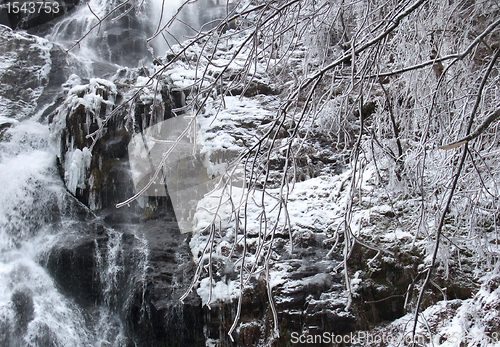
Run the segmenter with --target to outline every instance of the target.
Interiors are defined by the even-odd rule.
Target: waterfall
[[[10,347],[33,346],[45,347],[52,346],[70,347],[107,346],[125,346],[128,342],[122,317],[130,309],[135,292],[142,296],[143,304],[146,287],[146,276],[149,265],[149,253],[147,240],[139,234],[137,226],[131,226],[125,231],[105,227],[107,238],[95,242],[95,281],[100,293],[94,308],[83,308],[64,294],[46,269],[46,256],[61,240],[68,239],[75,243],[82,236],[78,229],[77,216],[71,212],[71,197],[64,186],[57,170],[55,154],[49,145],[50,134],[48,126],[31,120],[13,122],[11,127],[1,132],[0,151],[0,179],[3,183],[0,196],[0,346]],[[141,308],[143,317],[147,314],[144,304]]]
[[[52,279],[47,272],[39,263],[40,259],[53,242],[59,231],[57,227],[63,215],[61,210],[65,202],[66,193],[56,170],[55,156],[48,146],[49,131],[47,126],[31,121],[25,121],[13,126],[2,133],[3,140],[0,144],[0,178],[2,185],[0,196],[0,346],[88,346],[90,336],[85,326],[83,314],[75,305],[58,291]]]
[[[152,62],[152,53],[155,57],[165,55],[169,46],[190,37],[205,24],[224,17],[227,10],[226,5],[219,5],[213,0],[200,0],[185,5],[178,15],[178,20],[172,22],[167,28],[166,26],[184,0],[156,0],[132,1],[121,7],[123,0],[91,0],[87,3],[80,4],[73,14],[66,16],[55,24],[50,33],[48,39],[67,48],[71,47],[80,40],[79,44],[73,49],[73,53],[97,63],[105,63],[113,65],[108,70],[116,69],[116,65],[132,67],[139,67],[148,62]],[[162,34],[156,35],[159,29],[166,28]],[[148,45],[146,40],[156,36]],[[102,24],[98,25],[98,18],[103,19]],[[210,28],[213,24],[204,28]],[[112,11],[111,15],[107,16]]]
[[[130,12],[114,21],[105,21],[80,42],[79,47],[72,50],[70,60],[74,63],[64,71],[57,69],[62,65],[54,57],[52,48],[43,46],[45,79],[38,81],[39,87],[33,97],[33,103],[40,102],[39,109],[51,109],[52,116],[41,117],[34,114],[35,107],[24,107],[11,118],[0,115],[0,274],[0,346],[11,347],[77,347],[128,346],[135,344],[125,317],[134,309],[133,317],[148,323],[153,314],[146,305],[147,279],[150,266],[148,241],[136,225],[109,226],[80,204],[72,194],[75,189],[65,186],[59,171],[51,131],[46,123],[57,111],[57,85],[48,93],[47,80],[67,79],[66,73],[83,74],[82,78],[113,76],[119,66],[139,66],[151,56],[146,40],[176,12],[180,0],[146,0],[129,3],[137,5]],[[90,0],[89,5],[82,4],[71,13],[56,20],[47,39],[68,48],[90,31],[93,26],[121,1]],[[190,5],[180,17],[188,26],[177,22],[169,30],[178,37],[192,33],[188,27],[199,27],[209,11],[201,10],[203,6],[213,6],[212,0],[204,0],[202,4]],[[70,282],[78,276],[73,272],[80,267],[91,274],[84,284]],[[160,38],[151,44],[155,55],[164,55],[167,45]],[[78,264],[74,245],[81,245],[86,264]],[[12,97],[9,105],[17,105],[23,102]],[[116,12],[115,18],[128,11],[125,7]],[[67,93],[73,84],[61,87]],[[75,165],[81,165],[85,160],[75,160]],[[29,64],[33,58],[22,56]]]
[[[108,239],[101,244],[95,239],[95,255],[97,280],[100,284],[100,300],[102,304],[98,310],[98,319],[95,325],[96,336],[101,344],[106,343],[116,347],[126,344],[125,328],[121,315],[127,315],[131,309],[134,293],[141,293],[141,318],[144,318],[147,310],[144,304],[144,297],[146,289],[146,276],[149,265],[149,252],[147,240],[138,234],[132,234],[110,228],[107,229]]]
[[[96,62],[105,62],[115,65],[138,67],[151,59],[150,48],[154,49],[154,54],[157,56],[166,53],[166,45],[161,43],[161,36],[153,41],[148,48],[147,39],[154,35],[159,24],[164,25],[176,11],[181,0],[166,0],[163,5],[163,0],[132,1],[120,8],[121,0],[92,0],[87,3],[81,4],[72,15],[66,16],[55,24],[49,36],[49,40],[70,49],[80,39],[82,40],[72,52]],[[98,18],[103,19],[102,24],[97,26]],[[106,17],[112,11],[111,15]]]

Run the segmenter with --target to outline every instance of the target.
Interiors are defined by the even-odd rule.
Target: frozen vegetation
[[[387,326],[378,326],[375,332],[397,334],[408,344],[408,337],[423,338],[425,344],[450,345],[458,341],[470,346],[496,344],[499,331],[495,277],[498,272],[498,141],[496,121],[499,117],[498,90],[498,6],[492,3],[429,3],[419,2],[399,4],[390,10],[365,2],[343,5],[283,2],[269,9],[250,3],[239,4],[241,25],[234,31],[213,31],[176,46],[157,69],[171,78],[175,87],[190,93],[186,103],[193,106],[205,134],[205,144],[213,151],[238,152],[247,174],[247,187],[238,199],[227,200],[233,218],[219,222],[207,206],[196,214],[199,232],[194,233],[190,243],[195,260],[200,264],[197,291],[205,302],[243,300],[246,285],[252,288],[252,278],[265,280],[270,300],[280,304],[280,293],[305,281],[324,281],[320,273],[295,282],[288,275],[295,270],[286,265],[294,245],[313,239],[331,248],[325,259],[341,254],[344,259],[327,271],[344,276],[345,292],[331,300],[325,309],[335,311],[338,300],[344,300],[345,309],[357,315],[359,327],[370,328],[392,318],[403,317]],[[226,272],[230,262],[239,275],[236,280]],[[287,28],[285,18],[296,22]],[[393,307],[385,313],[384,304]]]
[[[116,312],[129,314],[139,300],[140,329],[152,322],[158,302],[200,300],[205,316],[219,321],[203,325],[204,344],[218,346],[287,346],[296,332],[307,338],[329,333],[372,337],[351,345],[381,346],[421,345],[430,346],[500,346],[499,183],[499,103],[500,7],[495,1],[391,1],[380,4],[368,2],[291,1],[243,1],[227,7],[228,16],[175,45],[169,42],[167,55],[154,57],[154,64],[133,68],[122,67],[101,79],[70,75],[60,89],[60,100],[48,116],[37,101],[46,86],[51,62],[49,41],[10,32],[13,40],[31,41],[38,72],[23,102],[6,87],[0,96],[0,178],[9,183],[0,196],[1,260],[0,277],[9,278],[22,268],[38,284],[3,287],[0,292],[0,330],[16,318],[12,295],[28,295],[34,303],[25,338],[40,335],[38,330],[56,331],[59,320],[70,320],[69,333],[50,337],[64,346],[103,343],[126,344],[127,328],[139,330]],[[173,116],[186,117],[199,127],[203,177],[220,177],[220,184],[191,210],[192,232],[183,239],[189,254],[181,254],[174,241],[150,232],[159,224],[147,224],[153,219],[168,226],[171,221],[159,213],[165,202],[130,190],[126,141]],[[57,178],[57,162],[66,190],[97,214],[114,210],[115,203],[143,224],[104,228],[91,242],[101,292],[95,321],[90,329],[80,310],[62,296],[40,263],[44,255],[32,243],[43,239],[43,250],[53,247],[55,230],[47,228],[46,209],[62,209],[69,196]],[[167,259],[183,269],[169,278],[168,296],[147,307],[146,301],[156,285],[164,280],[153,266]],[[11,81],[5,72],[17,63],[11,52],[0,65],[1,80]],[[135,258],[136,272],[127,269],[123,255],[127,246]],[[170,324],[176,317],[170,305],[163,319]],[[143,140],[147,149],[159,145],[162,139]],[[157,252],[161,241],[174,255]],[[112,321],[115,331],[103,328]],[[53,305],[52,312],[39,310]],[[117,289],[124,283],[125,295]],[[97,331],[96,342],[89,336]]]

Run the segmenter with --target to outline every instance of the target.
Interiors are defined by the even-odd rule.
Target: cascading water
[[[163,4],[162,0],[133,1],[124,6],[119,6],[124,2],[120,0],[107,1],[103,0],[92,0],[87,4],[83,4],[78,7],[74,14],[65,17],[54,26],[48,39],[69,48],[82,38],[82,40],[75,49],[78,53],[95,62],[103,62],[126,66],[137,67],[151,59],[149,48],[154,48],[154,55],[160,55],[165,53],[166,46],[161,43],[161,36],[153,41],[148,48],[147,39],[154,35],[159,25],[163,25],[173,16],[181,0],[167,0]],[[105,19],[98,27],[98,18]],[[112,11],[111,15],[106,17]]]
[[[99,308],[98,320],[95,324],[95,329],[100,343],[106,343],[116,346],[126,345],[127,340],[124,331],[124,325],[119,313],[126,314],[131,310],[134,293],[141,293],[141,318],[146,318],[146,312],[144,296],[146,289],[146,276],[149,265],[149,252],[147,240],[136,232],[126,233],[108,227],[108,238],[104,244],[100,244],[95,239],[95,254],[94,258],[96,262],[97,281],[100,285],[100,300],[102,304]],[[136,226],[131,226],[133,231]]]
[[[131,310],[138,310],[133,316],[146,321],[153,313],[144,305],[149,266],[149,247],[147,239],[140,233],[138,225],[123,225],[114,229],[108,226],[84,207],[69,193],[60,176],[55,151],[51,146],[51,133],[46,118],[33,114],[34,106],[13,109],[17,120],[0,115],[0,251],[0,346],[11,347],[76,347],[129,346],[134,344],[124,319]],[[107,21],[90,33],[73,52],[76,59],[83,59],[89,64],[80,66],[75,64],[67,71],[89,77],[101,77],[114,74],[118,65],[139,66],[144,59],[150,56],[146,40],[168,21],[176,10],[181,0],[149,0],[130,3],[138,6],[116,21]],[[122,1],[91,0],[89,6],[82,4],[71,14],[58,19],[47,38],[67,48],[87,33],[97,22],[97,17],[102,18]],[[86,244],[92,251],[86,254],[92,271],[89,289],[95,292],[82,299],[66,288],[64,283],[73,280],[63,278],[79,265],[67,264],[64,257],[57,254],[67,243],[75,245],[89,235],[85,233],[97,225],[102,228],[102,235],[95,232],[90,237],[92,241]],[[34,103],[43,101],[50,110],[55,108],[54,94],[45,95],[43,90],[52,62],[51,45],[47,44],[40,49],[44,56],[44,67],[33,97]],[[182,15],[183,20],[195,28],[200,26],[201,11],[206,16],[213,3],[209,0],[205,0]],[[179,36],[190,32],[180,22],[169,31]],[[161,41],[153,44],[155,56],[163,54],[166,44],[162,46]],[[120,17],[129,7],[123,7],[112,17]],[[39,109],[46,109],[44,105],[37,105]],[[69,287],[74,288],[79,286],[69,283]],[[11,98],[13,104],[21,102]],[[57,77],[67,80],[69,76]],[[63,86],[60,90],[70,90]]]
[[[72,15],[66,16],[55,24],[48,37],[50,41],[60,44],[68,49],[79,42],[74,50],[78,55],[89,59],[95,63],[102,63],[113,64],[108,69],[116,69],[116,65],[139,67],[144,63],[152,60],[152,53],[156,56],[161,56],[165,54],[169,44],[174,44],[191,35],[205,24],[224,17],[227,10],[226,5],[216,5],[219,1],[209,0],[199,0],[193,3],[186,4],[178,15],[179,20],[171,22],[163,33],[157,34],[159,30],[165,28],[184,0],[156,0],[132,1],[123,6],[124,0],[92,0],[87,3],[81,4]],[[98,25],[98,18],[103,19],[102,24]],[[147,40],[155,36],[148,45]]]
[[[94,300],[83,304],[64,287],[64,278],[54,276],[54,267],[60,268],[66,265],[60,262],[57,251],[64,242],[75,243],[87,235],[81,231],[90,227],[103,222],[97,219],[71,195],[60,177],[51,132],[46,119],[34,113],[36,102],[53,102],[49,94],[45,99],[43,85],[47,81],[51,67],[51,45],[44,41],[21,35],[11,35],[14,45],[3,46],[25,51],[22,44],[34,45],[26,51],[33,52],[32,56],[18,54],[22,59],[38,61],[32,58],[39,50],[44,64],[42,69],[28,66],[27,71],[34,70],[40,87],[34,92],[33,103],[23,108],[15,108],[10,106],[24,102],[16,100],[14,94],[5,94],[4,90],[9,91],[9,85],[2,85],[1,108],[8,117],[0,115],[0,227],[0,347],[76,347],[129,346],[132,340],[127,334],[123,317],[132,305],[133,296],[142,293],[143,299],[148,263],[148,249],[146,240],[138,235],[134,226],[119,232],[103,225],[107,238],[101,237],[95,248],[95,264],[90,263],[90,270],[94,275],[89,287],[82,290],[94,290],[99,293]],[[4,59],[0,76],[17,70],[9,69]],[[0,50],[4,57],[11,57],[12,53]],[[94,254],[89,254],[88,260],[92,261]],[[97,252],[102,261],[98,263]],[[141,312],[146,313],[146,309],[141,307]],[[80,265],[72,264],[73,268]]]
[[[133,225],[126,232],[105,227],[108,237],[95,242],[95,281],[100,293],[94,308],[82,308],[62,293],[43,265],[47,254],[62,239],[72,238],[75,242],[80,237],[75,226],[79,217],[71,209],[72,198],[65,188],[58,174],[55,159],[55,154],[49,145],[50,134],[48,126],[31,120],[20,122],[9,121],[10,128],[3,131],[0,146],[0,179],[3,183],[0,199],[0,346],[6,347],[31,346],[46,347],[53,346],[78,347],[125,346],[129,341],[124,332],[125,328],[120,315],[131,308],[133,293],[140,293],[144,295],[149,252],[147,241],[137,233]],[[0,126],[7,124],[7,119],[2,118]]]
[[[54,153],[48,147],[49,130],[47,126],[31,121],[26,121],[12,127],[3,133],[4,141],[0,142],[0,179],[3,183],[0,198],[0,346],[88,346],[90,339],[82,313],[74,304],[58,292],[52,279],[43,267],[38,262],[57,236],[64,215],[62,211],[67,195],[56,170]]]

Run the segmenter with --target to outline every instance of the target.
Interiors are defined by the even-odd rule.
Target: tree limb
[[[481,125],[472,133],[469,135],[459,140],[447,145],[440,146],[440,149],[447,150],[453,149],[458,147],[476,138],[488,128],[490,124],[499,118],[500,118],[500,108],[493,113],[485,119]]]

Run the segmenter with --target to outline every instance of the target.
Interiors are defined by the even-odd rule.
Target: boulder
[[[75,83],[69,90],[65,101],[51,116],[53,131],[57,139],[58,155],[62,170],[62,175],[69,190],[73,194],[85,205],[96,211],[111,207],[136,194],[131,175],[128,159],[128,144],[134,134],[141,133],[147,127],[172,117],[172,107],[181,107],[175,104],[175,100],[182,100],[177,96],[173,97],[166,81],[161,90],[161,100],[157,101],[147,97],[141,97],[147,92],[141,91],[131,105],[127,105],[116,112],[101,129],[98,139],[94,142],[87,135],[99,129],[105,117],[115,109],[122,99],[130,97],[130,90],[134,85],[135,79],[117,79],[117,84],[101,79],[92,79],[86,84]],[[130,204],[134,209],[141,209],[136,201]],[[129,110],[133,110],[132,117],[128,117]],[[155,207],[160,201],[154,201]]]
[[[104,306],[117,313],[124,325],[126,336],[135,342],[136,346],[205,346],[204,329],[204,316],[200,298],[194,294],[182,304],[179,299],[189,287],[195,266],[190,257],[188,239],[178,231],[176,223],[163,218],[147,220],[139,225],[115,223],[113,229],[103,221],[104,217],[100,216],[92,222],[81,222],[63,239],[59,240],[46,257],[46,266],[60,290],[88,312],[95,312],[99,306]]]
[[[11,295],[11,300],[14,306],[14,309],[16,313],[16,332],[20,334],[25,333],[28,325],[34,318],[34,304],[32,294],[29,289],[18,289]]]

